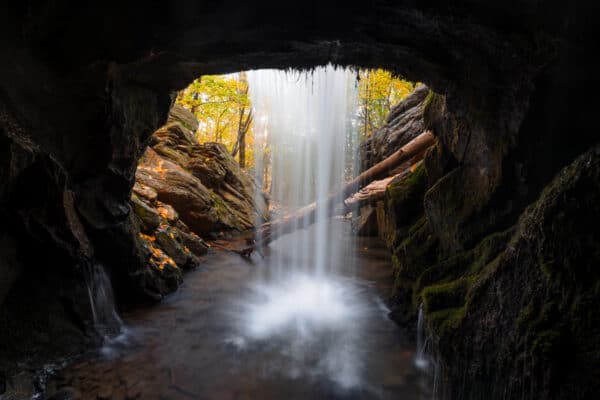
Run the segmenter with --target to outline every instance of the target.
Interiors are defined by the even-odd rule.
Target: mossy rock
[[[159,246],[161,250],[173,260],[177,266],[183,269],[187,269],[194,268],[198,263],[198,261],[192,252],[182,244],[183,241],[179,232],[177,229],[164,225],[155,231],[156,242]]]
[[[183,125],[187,129],[192,132],[196,132],[198,128],[199,124],[196,118],[193,113],[182,106],[175,103],[172,107],[169,113],[168,119],[168,123],[177,122]]]
[[[433,285],[459,279],[464,273],[465,265],[469,265],[469,255],[461,254],[450,257],[438,262],[424,270],[415,283],[414,290],[416,294],[420,294],[426,287]],[[421,298],[417,298],[414,302],[418,303]]]
[[[460,307],[464,305],[466,301],[465,299],[472,282],[470,278],[464,277],[452,281],[426,287],[421,293],[421,297],[423,301],[425,312],[429,314],[443,309],[450,308]]]
[[[430,129],[444,115],[445,101],[445,97],[430,90],[429,94],[428,94],[423,103],[423,117],[426,129]]]
[[[427,314],[426,319],[427,323],[431,331],[432,331],[439,337],[445,337],[458,330],[466,315],[466,306],[461,306],[463,307],[447,308]]]
[[[385,195],[385,209],[394,223],[396,229],[410,224],[414,219],[422,214],[423,206],[423,196],[427,188],[427,175],[423,165],[421,162],[414,172],[405,177],[393,181],[388,185]]]
[[[159,215],[157,211],[139,199],[139,198],[136,194],[132,194],[130,201],[133,211],[139,219],[140,223],[140,229],[145,233],[149,233],[155,230],[160,224],[161,220]]]
[[[189,160],[189,156],[177,150],[171,146],[164,143],[160,143],[152,147],[159,155],[169,160],[174,162],[180,166],[184,168],[187,166]]]
[[[426,217],[422,216],[409,229],[410,235],[399,244],[393,251],[397,258],[399,267],[398,272],[402,278],[407,279],[413,282],[417,279],[420,274],[432,264],[436,262],[438,256],[437,251],[436,239],[431,233]]]

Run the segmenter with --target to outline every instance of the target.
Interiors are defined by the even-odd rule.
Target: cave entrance
[[[150,327],[159,344],[149,352],[159,365],[170,365],[173,383],[154,389],[160,393],[186,393],[201,397],[238,390],[260,398],[281,398],[302,393],[311,398],[327,395],[369,398],[391,397],[400,393],[415,399],[428,390],[414,364],[414,350],[389,317],[383,298],[389,294],[390,273],[389,255],[381,242],[372,237],[358,237],[351,232],[350,215],[358,224],[359,202],[351,207],[340,190],[364,170],[378,163],[372,150],[364,155],[358,150],[389,128],[389,115],[396,104],[415,93],[418,85],[393,76],[386,70],[357,70],[326,65],[309,71],[259,70],[199,78],[178,94],[167,124],[156,131],[138,165],[132,203],[141,228],[140,238],[151,253],[150,266],[160,278],[176,286],[180,270],[196,267],[199,255],[207,258],[200,264],[212,271],[188,273],[184,279],[191,287],[172,303],[171,311],[177,323],[164,322],[165,310],[146,323],[140,323],[137,313],[125,318],[133,330]],[[263,239],[257,233],[265,222],[293,219],[294,228],[243,257],[227,252],[243,241]],[[119,359],[122,350],[140,365],[147,365],[148,350],[132,352],[111,341],[104,351]],[[83,382],[84,391],[99,383],[89,375],[97,367],[93,362],[83,373],[66,371]],[[153,366],[120,371],[127,379],[139,379],[153,370]],[[396,174],[411,172],[408,164],[377,182],[379,194]],[[218,359],[218,367],[208,368],[207,360]],[[148,339],[144,333],[132,336],[143,343]],[[376,153],[385,160],[391,147]],[[363,236],[375,234],[356,227]],[[191,377],[188,370],[202,371]],[[189,318],[190,312],[203,322]],[[176,364],[173,353],[181,354]]]

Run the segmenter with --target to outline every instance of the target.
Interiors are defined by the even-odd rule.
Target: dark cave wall
[[[0,77],[0,214],[4,223],[0,226],[0,294],[4,321],[0,339],[6,349],[18,347],[17,337],[28,336],[35,313],[17,312],[16,305],[33,290],[40,296],[26,303],[43,312],[45,306],[74,333],[83,331],[90,316],[79,293],[82,264],[101,261],[110,271],[121,298],[154,298],[156,293],[143,293],[144,268],[147,257],[139,243],[128,203],[137,161],[153,131],[165,122],[174,92],[202,74],[265,67],[309,67],[331,61],[336,64],[388,68],[414,81],[423,81],[439,95],[431,97],[425,119],[440,141],[425,163],[429,184],[419,223],[396,256],[396,263],[411,265],[398,317],[407,321],[415,314],[412,284],[438,257],[455,260],[497,237],[497,253],[504,248],[520,216],[558,172],[597,141],[593,119],[596,101],[586,99],[598,89],[597,66],[588,54],[597,36],[594,18],[599,15],[597,4],[591,2],[525,1],[482,2],[468,1],[376,1],[355,6],[333,2],[204,2],[183,0],[150,6],[147,2],[104,2],[92,5],[67,1],[27,1],[3,7],[0,17]],[[496,323],[511,321],[511,316],[488,296],[480,296],[478,305],[466,314],[465,338],[476,333],[482,310],[497,310]],[[463,361],[466,376],[445,375],[450,387],[459,379],[496,380],[477,369],[493,358],[441,355],[444,363]],[[440,351],[463,348],[471,342],[458,334],[440,344]],[[530,283],[543,293],[553,283],[532,277]],[[42,324],[48,338],[57,337],[62,326]],[[448,393],[453,398],[474,398],[476,391],[466,387],[462,393]],[[517,352],[505,354],[507,370],[517,365]],[[507,277],[499,287],[506,293],[515,288]],[[547,380],[538,374],[531,379],[543,388]],[[496,344],[494,330],[488,330],[484,339]],[[520,267],[533,274],[535,266],[528,262]],[[496,384],[510,383],[511,374]],[[565,323],[581,324],[574,316]],[[542,391],[545,398],[556,396]]]

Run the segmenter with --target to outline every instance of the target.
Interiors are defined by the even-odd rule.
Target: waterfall
[[[116,354],[116,347],[126,344],[126,330],[123,323],[116,310],[114,295],[111,282],[103,266],[96,263],[90,263],[85,267],[86,285],[93,321],[93,329],[101,336],[103,343],[101,353],[106,356],[112,356]]]
[[[309,72],[270,70],[249,71],[248,76],[250,96],[255,111],[255,152],[257,180],[265,186],[262,161],[265,146],[269,146],[271,158],[271,180],[268,185],[271,200],[283,207],[283,212],[290,212],[316,201],[318,206],[316,232],[310,234],[304,233],[299,240],[287,247],[287,252],[281,254],[283,258],[273,261],[279,267],[292,262],[291,268],[317,275],[332,273],[331,269],[340,255],[327,219],[328,212],[324,201],[330,193],[341,187],[352,168],[353,145],[356,141],[353,123],[357,93],[354,74],[349,69],[337,69],[330,65]],[[290,265],[285,265],[284,273],[288,273]],[[314,257],[302,257],[314,252]]]
[[[429,338],[425,337],[424,322],[425,324],[423,308],[423,304],[420,304],[418,311],[417,332],[416,336],[417,342],[416,354],[415,359],[415,365],[419,368],[423,370],[427,370],[429,366],[429,360],[426,352],[426,348],[428,344]]]
[[[416,336],[417,342],[416,352],[414,361],[417,368],[426,373],[432,377],[431,382],[427,381],[423,385],[428,386],[432,383],[431,391],[433,400],[437,399],[440,388],[441,373],[440,369],[440,365],[431,353],[430,344],[431,346],[431,336],[425,334],[425,319],[423,305],[421,302],[418,309],[417,332]]]
[[[229,341],[240,348],[250,343],[265,346],[281,343],[285,353],[288,373],[293,375],[325,376],[345,389],[360,385],[363,368],[362,357],[364,350],[360,337],[367,306],[379,311],[378,305],[361,301],[364,291],[347,271],[352,268],[354,253],[348,237],[341,234],[340,226],[330,219],[324,201],[330,193],[339,189],[352,172],[355,138],[354,120],[357,92],[355,74],[347,69],[337,69],[330,65],[309,72],[266,70],[248,71],[249,92],[254,111],[255,168],[257,181],[269,190],[271,201],[279,206],[278,215],[290,213],[313,202],[317,202],[316,223],[308,228],[297,230],[272,242],[259,277],[252,285],[252,295],[241,304],[242,335]],[[270,182],[264,179],[262,154],[267,147],[270,153]]]

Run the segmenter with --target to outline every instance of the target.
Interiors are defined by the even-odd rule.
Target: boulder
[[[199,261],[193,253],[187,247],[182,244],[180,234],[178,230],[166,225],[162,225],[155,231],[156,243],[164,253],[168,256],[180,267],[184,269],[190,269],[195,267],[198,265]]]
[[[224,145],[216,143],[197,144],[191,129],[197,129],[197,122],[191,113],[179,106],[174,106],[170,115],[168,123],[156,131],[151,138],[149,147],[141,159],[136,174],[135,193],[151,202],[157,201],[157,212],[173,226],[178,216],[188,229],[201,236],[208,236],[211,232],[226,231],[241,231],[250,229],[259,221],[264,221],[268,218],[267,204],[263,196],[256,196],[257,186],[252,178],[240,167]]]
[[[157,199],[172,206],[178,213],[181,219],[193,230],[198,233],[207,233],[214,229],[218,219],[214,211],[215,203],[208,189],[195,177],[178,165],[159,156],[153,149],[149,148],[144,155],[136,173],[136,181],[152,188],[157,192]]]

